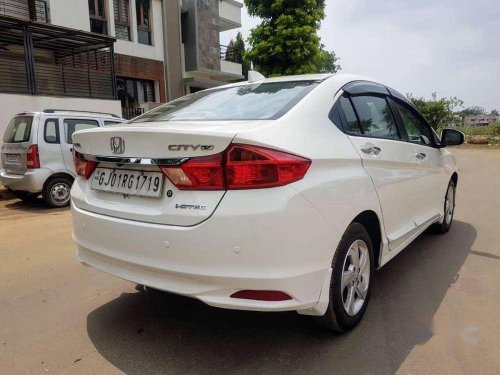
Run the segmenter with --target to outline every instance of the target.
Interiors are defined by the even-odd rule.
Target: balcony
[[[45,0],[0,0],[0,15],[12,17],[20,19],[27,21],[31,21],[43,23],[49,23],[49,15],[47,3]]]
[[[234,55],[232,50],[226,46],[222,45],[220,47],[220,56],[221,62],[220,66],[221,72],[229,74],[234,75],[233,80],[237,75],[240,80],[242,76],[242,64],[234,61],[237,59]]]
[[[239,2],[234,0],[220,0],[219,5],[219,31],[221,32],[241,27],[241,10],[243,5]]]

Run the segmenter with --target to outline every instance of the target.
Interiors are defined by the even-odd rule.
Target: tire
[[[11,190],[12,194],[17,198],[22,200],[23,201],[28,202],[32,202],[36,200],[40,194],[41,193],[33,193],[22,191],[17,191]]]
[[[366,310],[369,301],[372,285],[371,281],[374,268],[372,242],[370,237],[364,226],[358,223],[351,223],[343,235],[335,253],[332,263],[332,275],[330,285],[328,309],[322,317],[314,317],[315,322],[325,329],[340,332],[346,332],[354,328],[361,320]],[[356,264],[353,260],[353,255],[357,253],[360,261]],[[344,277],[344,285],[351,277],[355,278],[341,289]],[[353,296],[352,300],[348,297]],[[351,273],[353,269],[355,273]]]
[[[455,206],[456,187],[454,181],[450,179],[446,192],[444,199],[444,213],[443,222],[434,224],[431,227],[432,232],[439,234],[443,234],[449,231],[452,225]]]
[[[56,177],[46,183],[44,187],[43,194],[43,198],[47,205],[54,208],[63,207],[67,207],[70,203],[70,192],[73,181],[71,179],[63,177]]]

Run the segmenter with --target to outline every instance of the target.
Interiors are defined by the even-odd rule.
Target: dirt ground
[[[41,201],[28,205],[17,200],[0,189],[0,356],[0,374],[60,374],[113,373],[152,374],[290,373],[437,374],[500,374],[500,148],[466,147],[454,150],[460,167],[455,221],[450,232],[443,236],[424,234],[375,275],[372,298],[363,322],[352,332],[341,336],[320,330],[306,317],[291,313],[257,313],[225,310],[209,307],[197,301],[164,293],[137,291],[135,285],[81,265],[75,259],[75,250],[71,238],[71,217],[68,209],[48,210]]]

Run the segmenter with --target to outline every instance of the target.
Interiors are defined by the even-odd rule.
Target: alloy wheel
[[[343,266],[343,272],[341,280],[341,291],[344,308],[347,314],[351,316],[355,316],[360,311],[364,304],[367,297],[370,277],[370,257],[368,248],[365,242],[361,240],[356,240],[351,245],[346,255]]]

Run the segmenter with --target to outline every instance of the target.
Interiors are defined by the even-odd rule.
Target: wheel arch
[[[374,211],[370,210],[366,210],[357,215],[352,221],[351,223],[356,222],[364,226],[368,233],[371,239],[373,247],[374,257],[374,265],[377,270],[380,266],[380,259],[382,244],[382,232],[381,221],[378,216]]]
[[[71,181],[72,182],[74,181],[74,177],[71,174],[63,172],[57,172],[59,173],[55,173],[49,176],[44,183],[42,192],[43,191],[44,191],[46,187],[49,182],[56,178],[65,178]]]

